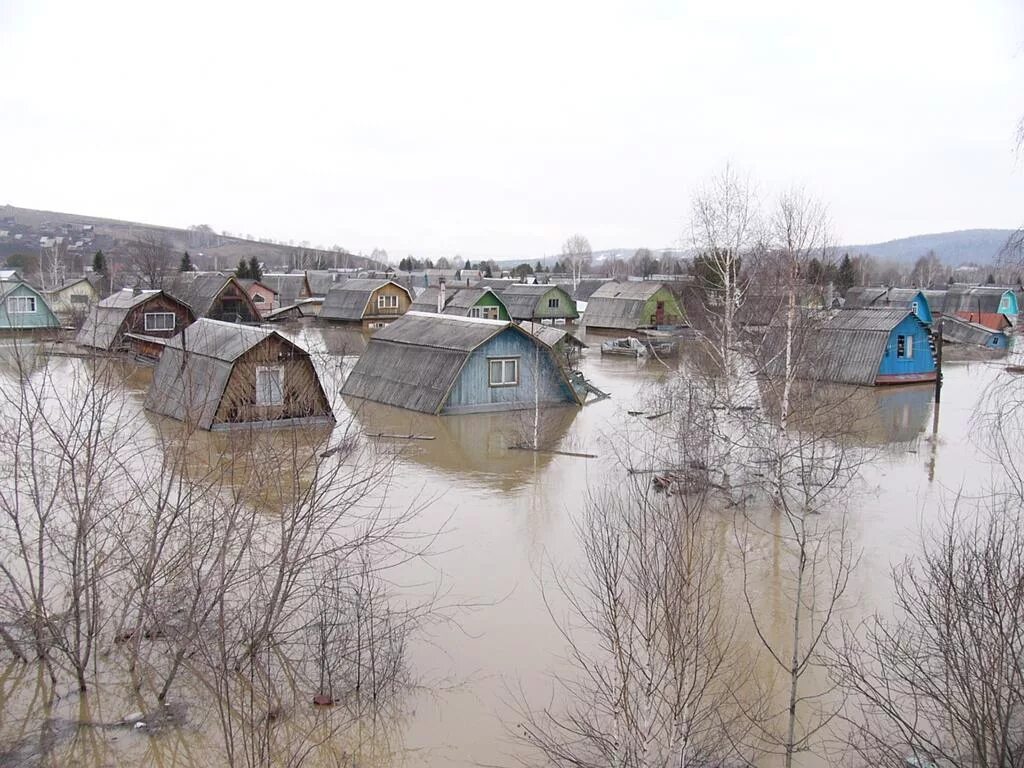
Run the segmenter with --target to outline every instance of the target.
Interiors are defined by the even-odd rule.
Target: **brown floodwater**
[[[389,444],[400,454],[394,478],[387,488],[387,504],[395,508],[422,507],[417,528],[442,532],[430,558],[404,568],[394,581],[411,595],[441,592],[452,621],[438,622],[410,648],[412,672],[419,684],[395,741],[403,764],[429,766],[510,765],[521,747],[509,738],[516,720],[515,699],[519,692],[539,707],[547,703],[552,689],[551,675],[564,665],[565,643],[554,622],[541,592],[540,584],[551,566],[571,566],[579,556],[573,526],[590,493],[626,482],[622,443],[640,417],[627,412],[642,409],[650,388],[672,379],[686,363],[641,362],[600,356],[598,338],[583,357],[582,369],[590,380],[612,396],[579,408],[553,408],[542,413],[542,452],[518,449],[532,433],[532,414],[488,414],[435,417],[341,397],[340,386],[363,346],[358,333],[307,326],[290,330],[313,354],[339,421],[338,430],[356,429],[368,439]],[[1010,378],[1004,359],[946,363],[941,409],[937,411],[931,385],[859,390],[860,441],[873,452],[850,498],[849,523],[860,558],[845,599],[852,614],[886,609],[890,600],[889,567],[914,552],[921,535],[960,491],[982,491],[998,472],[977,446],[973,415],[983,388]],[[204,730],[200,716],[183,714],[182,722],[145,737],[126,731],[94,731],[75,754],[83,764],[205,765],[217,744]],[[69,744],[75,715],[64,708],[58,717],[27,707],[41,722],[15,722],[0,714],[0,732],[7,743],[25,743],[24,755],[38,754],[37,743]],[[139,409],[152,370],[129,365],[124,380]],[[0,713],[17,691],[27,672],[11,668],[0,673]],[[73,358],[40,356],[32,366],[52,366],[63,376],[90,362]],[[779,596],[769,568],[760,588],[767,606]],[[722,550],[732,547],[731,518],[722,516]],[[114,721],[124,712],[83,713],[91,721]],[[15,377],[0,353],[0,376]],[[434,439],[398,439],[410,435]]]

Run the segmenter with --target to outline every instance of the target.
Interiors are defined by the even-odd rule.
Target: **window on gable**
[[[30,314],[37,312],[36,302],[36,298],[32,296],[12,296],[7,299],[7,308],[9,314]]]
[[[256,405],[279,405],[283,403],[283,379],[284,371],[282,366],[257,366],[256,373]]]
[[[474,318],[481,318],[481,311],[479,307],[471,307],[469,313],[469,317]]]
[[[519,358],[494,358],[488,360],[489,366],[489,386],[496,387],[517,386],[519,382]]]
[[[559,298],[549,298],[548,303],[548,308],[555,309],[559,308],[560,302]]]
[[[378,295],[377,306],[381,309],[397,309],[399,305],[397,295],[383,294]]]
[[[173,331],[175,327],[175,315],[172,313],[145,313],[144,322],[145,331]]]
[[[906,335],[897,335],[897,358],[902,359],[909,359],[913,358],[913,337]]]
[[[265,303],[265,299],[263,295],[258,293],[253,296],[253,299],[254,303]]]

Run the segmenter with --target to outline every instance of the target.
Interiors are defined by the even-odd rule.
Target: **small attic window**
[[[256,404],[266,406],[283,404],[283,379],[284,371],[283,366],[258,366],[256,370]]]

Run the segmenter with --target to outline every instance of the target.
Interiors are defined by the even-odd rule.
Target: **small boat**
[[[601,351],[602,355],[609,355],[630,356],[636,358],[648,355],[648,348],[635,337],[624,338],[605,341],[601,345]]]

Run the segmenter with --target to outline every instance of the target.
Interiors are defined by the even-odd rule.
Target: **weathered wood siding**
[[[163,294],[158,294],[149,300],[141,303],[129,311],[120,331],[118,343],[125,333],[134,333],[163,338],[168,338],[177,334],[194,321],[191,311],[181,303]],[[152,313],[173,313],[175,317],[175,328],[168,331],[145,330],[145,315]],[[116,342],[114,348],[120,345]]]
[[[284,419],[316,417],[330,417],[331,409],[317,378],[311,358],[287,342],[272,336],[239,358],[235,363],[214,418],[214,424],[274,421]],[[257,366],[278,365],[283,366],[283,405],[256,405],[256,384]]]
[[[260,318],[259,313],[245,289],[232,281],[226,284],[224,288],[214,301],[207,315],[210,319],[218,319],[233,322],[258,322]]]
[[[363,325],[365,329],[370,323],[381,322],[387,322],[401,316],[408,311],[412,303],[408,293],[399,286],[392,284],[387,284],[372,292],[370,299],[363,316]],[[378,299],[380,295],[397,296],[399,305],[395,308],[378,308]]]
[[[576,400],[566,384],[548,349],[537,346],[521,333],[509,328],[487,342],[471,354],[453,388],[442,413],[455,413],[525,409],[534,407],[535,386],[539,386],[539,399],[542,404],[575,404]],[[492,387],[489,383],[489,358],[519,358],[519,382],[517,386]]]
[[[0,303],[0,330],[11,332],[59,328],[60,322],[40,293],[25,283],[20,283],[8,292]],[[35,298],[35,311],[27,313],[8,313],[8,301],[15,297],[30,297]]]

